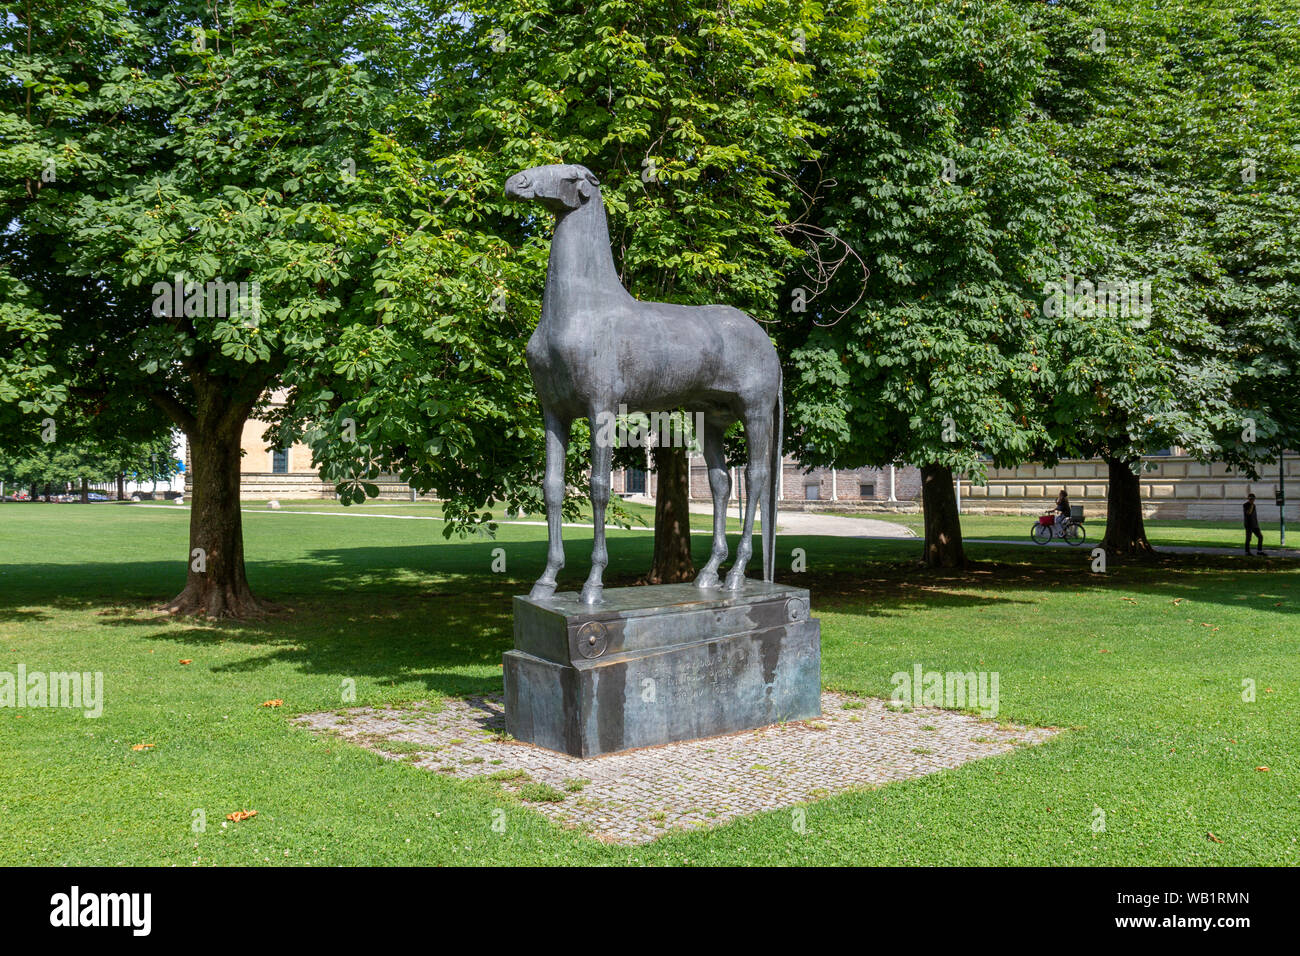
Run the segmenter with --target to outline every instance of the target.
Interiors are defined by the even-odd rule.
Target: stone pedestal
[[[749,582],[741,591],[701,590],[690,584],[608,589],[602,605],[582,605],[576,592],[560,593],[549,599],[514,598],[514,649],[504,655],[506,730],[517,739],[575,756],[590,757],[629,749],[746,730],[778,722],[811,718],[820,715],[820,624],[809,616],[809,591],[785,585]]]

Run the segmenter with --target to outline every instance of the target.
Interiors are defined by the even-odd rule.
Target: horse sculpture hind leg
[[[724,436],[728,421],[714,417],[706,417],[703,429],[703,455],[705,459],[713,505],[713,526],[712,547],[709,560],[697,575],[695,582],[697,587],[711,589],[721,588],[721,582],[717,574],[720,564],[727,558],[728,550],[726,535],[727,505],[731,488],[730,473],[725,461]]]
[[[727,576],[725,587],[731,591],[744,588],[745,570],[752,553],[752,542],[754,518],[759,501],[768,501],[772,492],[768,486],[772,467],[772,447],[775,436],[773,411],[766,399],[747,404],[743,415],[747,449],[747,462],[745,472],[745,515],[735,562]],[[772,570],[765,566],[765,576]],[[765,527],[765,534],[772,533]]]

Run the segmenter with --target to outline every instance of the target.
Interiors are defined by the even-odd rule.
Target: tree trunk
[[[83,477],[80,482],[80,502],[84,504],[89,504],[89,490],[88,479]]]
[[[654,466],[657,476],[653,567],[644,580],[648,584],[680,583],[693,580],[695,572],[691,554],[689,519],[689,464],[685,447],[657,447],[653,449]]]
[[[263,615],[271,606],[254,598],[245,575],[240,504],[240,438],[247,411],[241,414],[216,402],[201,402],[188,436],[193,466],[187,583],[183,591],[163,609],[178,615],[201,614],[216,618],[243,618]]]
[[[964,568],[967,564],[963,546],[959,515],[956,502],[953,473],[950,467],[939,465],[923,465],[921,469],[922,485],[922,502],[924,522],[924,566],[932,568]]]
[[[1107,500],[1106,532],[1100,546],[1109,556],[1148,556],[1156,553],[1146,537],[1141,503],[1140,475],[1134,471],[1134,466],[1140,466],[1140,461],[1128,461],[1106,456],[1109,481]]]
[[[119,472],[116,477],[117,489],[117,500],[121,501],[126,499],[125,488],[125,475],[123,472]]]

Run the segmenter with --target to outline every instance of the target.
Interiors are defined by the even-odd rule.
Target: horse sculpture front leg
[[[592,462],[590,485],[593,519],[593,548],[590,573],[581,593],[581,599],[584,604],[597,604],[603,599],[603,572],[608,563],[605,530],[606,509],[610,498],[613,447],[609,439],[608,430],[600,428],[602,416],[613,412],[591,414]]]
[[[557,585],[557,573],[563,568],[565,561],[562,533],[562,512],[565,489],[565,465],[571,427],[571,421],[550,411],[544,411],[546,438],[546,459],[543,489],[548,528],[548,552],[546,569],[530,591],[530,599],[550,598],[554,593]]]

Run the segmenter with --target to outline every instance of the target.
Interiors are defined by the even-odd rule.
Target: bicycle
[[[1072,515],[1063,519],[1061,531],[1057,530],[1054,512],[1039,517],[1031,529],[1031,538],[1036,544],[1047,545],[1054,537],[1062,537],[1070,546],[1077,546],[1085,542],[1086,536],[1083,520]]]

